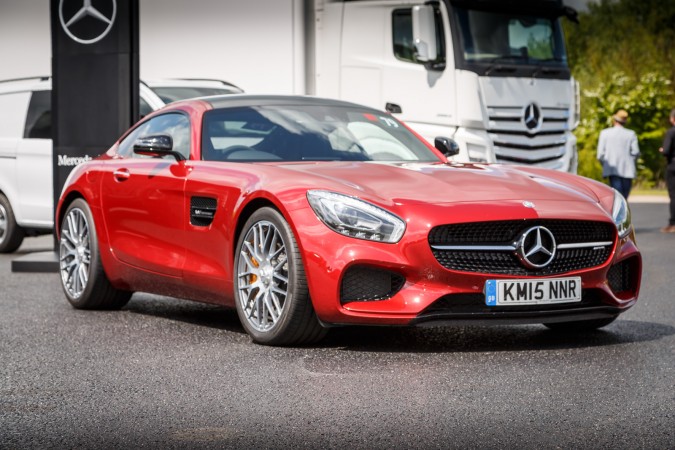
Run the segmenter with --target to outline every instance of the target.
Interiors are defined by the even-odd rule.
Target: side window
[[[27,113],[24,134],[24,138],[52,139],[51,99],[51,90],[43,90],[41,91],[33,91]]]
[[[393,50],[396,58],[408,62],[423,64],[423,62],[417,61],[413,39],[412,12],[411,8],[393,10],[392,16]],[[436,64],[445,62],[445,42],[443,28],[443,24],[440,11],[435,7],[435,21],[436,39],[438,43],[437,57],[434,63]]]
[[[142,98],[140,98],[139,108],[139,112],[140,118],[142,118],[154,111],[153,110],[152,107]]]
[[[144,156],[133,154],[133,144],[136,139],[145,136],[159,134],[166,134],[171,136],[173,141],[173,149],[179,152],[187,159],[189,159],[190,153],[190,126],[188,117],[179,113],[169,113],[155,117],[148,121],[140,125],[125,138],[121,142],[118,149],[118,154],[124,157],[144,158]]]

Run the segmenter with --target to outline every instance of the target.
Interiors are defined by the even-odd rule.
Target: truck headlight
[[[625,237],[630,231],[632,226],[630,210],[626,200],[616,189],[614,192],[614,199],[612,217],[615,224],[620,238]]]
[[[322,190],[310,190],[306,193],[310,205],[320,220],[331,229],[343,235],[360,239],[390,243],[397,243],[404,233],[406,226],[404,221],[388,211],[369,203],[350,196]]]

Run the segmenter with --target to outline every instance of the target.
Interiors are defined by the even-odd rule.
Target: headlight
[[[620,238],[624,237],[631,231],[631,218],[629,206],[626,200],[618,191],[614,191],[614,199],[612,217],[615,224]]]
[[[405,222],[398,217],[376,206],[356,198],[328,191],[310,190],[307,194],[308,201],[319,219],[331,229],[341,234],[360,239],[392,243],[398,242],[405,231]]]

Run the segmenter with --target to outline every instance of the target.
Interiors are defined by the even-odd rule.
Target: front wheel
[[[91,211],[87,203],[82,199],[76,199],[68,206],[60,229],[59,258],[61,282],[65,295],[72,306],[78,309],[118,309],[124,306],[131,297],[131,293],[114,288],[110,283],[103,269],[100,257],[96,230]]]
[[[614,317],[582,321],[563,322],[553,323],[544,323],[545,326],[552,330],[565,332],[570,331],[581,332],[586,331],[590,331],[598,329],[608,325],[615,321],[617,317]]]
[[[237,243],[234,264],[234,281],[236,309],[242,324],[255,343],[270,345],[297,345],[313,343],[321,339],[326,333],[326,329],[321,326],[314,311],[309,295],[302,259],[291,229],[281,214],[272,208],[265,207],[258,210],[246,221]]]
[[[8,200],[4,195],[0,194],[0,253],[11,253],[18,249],[22,243],[25,235],[24,231],[16,222],[13,210]]]

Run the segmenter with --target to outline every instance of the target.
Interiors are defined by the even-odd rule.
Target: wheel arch
[[[236,244],[246,222],[254,212],[264,207],[269,207],[275,210],[281,214],[288,223],[288,219],[276,204],[267,198],[260,197],[252,200],[243,207],[238,217],[233,237],[232,254],[233,262],[236,251]]]
[[[57,236],[60,237],[60,225],[65,215],[68,205],[78,198],[82,199],[86,201],[85,197],[78,191],[71,191],[60,201],[60,205],[57,213],[57,217],[55,217],[55,229],[57,232]]]

